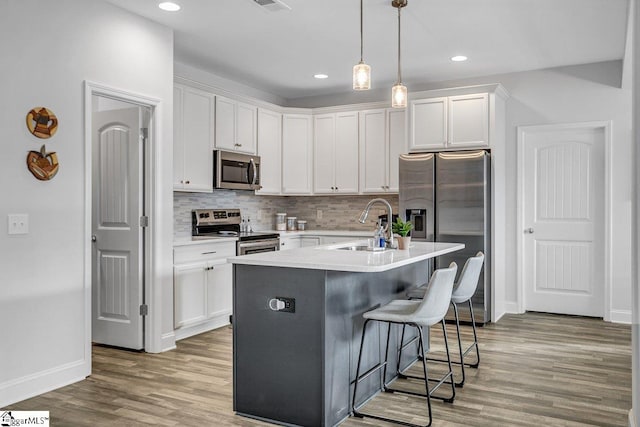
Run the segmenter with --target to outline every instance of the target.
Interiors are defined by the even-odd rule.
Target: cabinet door
[[[362,193],[382,193],[386,191],[386,180],[388,163],[387,158],[387,152],[385,132],[385,124],[386,116],[385,109],[364,111],[360,113],[360,185]]]
[[[411,101],[411,131],[410,151],[430,150],[437,149],[446,148],[447,140],[447,119],[448,99],[447,97]]]
[[[235,149],[236,139],[235,128],[236,130],[235,119],[235,110],[236,102],[229,99],[217,96],[216,99],[215,134],[215,147],[218,149],[228,150],[230,151]]]
[[[256,124],[257,120],[257,107],[247,104],[237,103],[236,108],[236,138],[235,147],[236,151],[252,154],[256,153],[257,128]]]
[[[387,109],[387,128],[389,151],[389,165],[388,169],[389,173],[387,184],[387,190],[391,192],[399,192],[399,156],[407,152],[406,141],[406,110],[394,109]]]
[[[261,190],[256,191],[256,194],[281,194],[281,150],[282,132],[281,128],[282,120],[282,115],[268,110],[259,109],[258,114],[258,136],[257,147],[260,158],[260,183],[262,186]]]
[[[280,250],[287,250],[291,249],[300,248],[302,244],[301,241],[300,237],[292,237],[288,238],[281,238],[280,243]]]
[[[211,94],[194,89],[185,87],[183,94],[183,111],[182,130],[184,149],[184,189],[188,191],[203,192],[213,192],[213,160],[214,112],[214,101],[215,97]]]
[[[174,123],[173,134],[173,172],[174,176],[173,185],[174,190],[184,190],[184,175],[185,169],[184,160],[184,152],[183,121],[183,96],[184,90],[182,86],[175,85],[173,92]]]
[[[336,163],[336,150],[335,137],[336,133],[335,118],[335,114],[326,114],[314,116],[314,193],[321,194],[332,194],[335,190],[335,180],[334,167]]]
[[[303,247],[309,247],[318,246],[320,243],[320,237],[304,236],[300,238],[300,246]]]
[[[195,264],[176,265],[174,268],[174,327],[178,328],[199,322],[205,320],[207,315],[206,308],[206,263],[193,263]]]
[[[448,129],[449,143],[449,147],[459,147],[488,146],[489,137],[488,132],[488,93],[480,94],[449,97],[449,125]]]
[[[334,162],[335,178],[335,192],[340,193],[349,193],[353,194],[358,193],[359,171],[358,112],[336,113],[335,126],[335,158]]]
[[[230,315],[232,311],[232,264],[228,264],[224,261],[220,262],[213,262],[208,264],[206,272],[207,280],[207,317],[211,318]]]
[[[283,194],[310,194],[312,189],[312,143],[311,134],[312,123],[311,116],[287,114],[283,116],[282,164]]]

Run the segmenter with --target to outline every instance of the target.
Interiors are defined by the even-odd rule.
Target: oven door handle
[[[263,240],[251,242],[238,242],[238,247],[246,248],[265,247],[274,246],[279,247],[279,239],[271,239],[267,240]]]

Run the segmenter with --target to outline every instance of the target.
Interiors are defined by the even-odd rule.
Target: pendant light
[[[360,51],[361,55],[360,62],[353,67],[353,90],[369,90],[371,83],[371,70],[370,66],[364,63],[363,58],[363,0],[360,0]]]
[[[398,9],[398,62],[397,81],[392,90],[392,108],[406,108],[407,104],[407,88],[402,84],[401,71],[401,9],[407,5],[407,0],[392,0],[392,6]]]

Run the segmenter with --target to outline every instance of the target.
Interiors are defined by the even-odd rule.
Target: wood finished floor
[[[626,426],[631,400],[631,345],[630,326],[606,323],[595,319],[534,313],[507,315],[500,322],[478,329],[482,360],[479,370],[469,369],[465,387],[457,390],[456,402],[448,404],[437,401],[433,403],[434,426]],[[232,330],[227,327],[180,341],[176,350],[160,354],[137,353],[96,346],[93,350],[93,374],[85,380],[5,408],[15,410],[49,410],[52,418],[51,426],[127,426],[150,425],[173,426],[264,426],[268,424],[237,416],[232,412]],[[425,400],[400,394],[381,393],[365,406],[364,411],[382,413],[409,421],[425,423]],[[342,423],[344,427],[393,425],[370,419],[349,419]],[[440,333],[434,330],[433,352],[441,347]]]

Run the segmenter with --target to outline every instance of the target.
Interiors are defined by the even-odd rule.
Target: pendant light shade
[[[407,87],[399,83],[394,85],[392,89],[392,108],[405,108],[407,105],[407,98],[408,94],[407,91]]]
[[[353,90],[369,90],[371,85],[371,67],[363,62],[361,62],[353,67]]]
[[[401,70],[401,9],[407,5],[407,0],[392,0],[392,6],[398,9],[398,64],[397,81],[392,90],[392,108],[406,108],[408,94],[406,86],[402,85]]]
[[[359,63],[353,67],[353,90],[369,90],[371,86],[371,67],[363,62],[363,0],[360,0],[360,51],[361,55]]]

